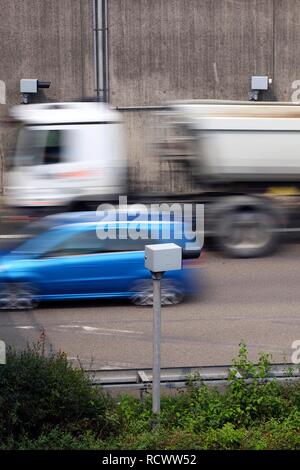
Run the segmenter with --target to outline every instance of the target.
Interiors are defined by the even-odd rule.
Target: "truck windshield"
[[[62,150],[61,141],[61,131],[56,129],[47,130],[45,129],[36,129],[24,127],[19,133],[15,159],[15,164],[17,167],[59,163],[61,159]]]

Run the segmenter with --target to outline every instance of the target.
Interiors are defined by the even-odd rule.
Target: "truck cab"
[[[29,208],[44,207],[52,208],[69,205],[81,200],[96,200],[100,202],[111,199],[123,192],[126,184],[126,146],[124,142],[123,126],[119,113],[109,108],[107,104],[96,102],[84,102],[80,103],[53,103],[16,106],[12,111],[12,116],[22,124],[18,134],[16,149],[6,181],[5,194],[7,204],[17,207]]]

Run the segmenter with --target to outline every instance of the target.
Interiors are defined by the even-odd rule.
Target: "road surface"
[[[203,282],[206,286],[201,297],[163,310],[163,324],[162,367],[180,366],[228,364],[237,353],[240,340],[244,340],[254,361],[260,351],[271,352],[274,362],[290,361],[292,352],[291,345],[294,340],[300,339],[300,244],[291,244],[284,247],[279,253],[267,258],[248,260],[234,260],[226,259],[213,252],[205,253],[202,266],[203,274]],[[44,330],[46,337],[46,346],[65,351],[71,361],[77,362],[77,357],[85,368],[125,368],[152,367],[152,309],[132,306],[126,302],[105,301],[48,304],[32,312],[0,312],[0,338],[17,347],[23,347],[28,342],[36,341]]]

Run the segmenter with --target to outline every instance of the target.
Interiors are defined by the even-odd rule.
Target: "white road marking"
[[[110,336],[115,336],[119,333],[105,332],[98,332],[100,331],[96,332],[95,331],[91,333],[95,335]],[[90,333],[92,332],[88,332],[86,333]]]
[[[101,367],[100,366],[100,370],[108,370],[121,369],[136,368],[138,367],[136,364],[132,363],[112,362],[114,363],[107,364]]]
[[[33,326],[27,325],[25,326],[15,326],[15,328],[22,329],[32,329],[36,328]]]
[[[102,328],[95,327],[85,326],[81,327],[86,331],[96,331],[101,329]]]
[[[111,335],[119,333],[130,334],[143,334],[143,332],[130,330],[116,329],[99,327],[95,327],[86,325],[59,325],[59,328],[74,328],[83,329],[84,331],[98,334]]]
[[[130,330],[125,330],[113,329],[97,327],[85,326],[81,327],[86,331],[92,331],[90,332],[96,331],[100,331],[112,333],[126,333],[133,334],[141,334],[141,332],[134,331]]]
[[[110,328],[94,327],[86,325],[59,325],[59,328],[64,328],[81,329],[85,331],[86,332],[88,332],[100,335],[114,335],[119,333],[124,334],[143,334],[143,332],[130,330],[112,329]],[[15,328],[22,329],[34,329],[37,327],[30,325],[17,325],[19,326],[15,326]]]
[[[70,324],[72,325],[59,325],[60,328],[81,328],[81,327],[80,325],[76,325]]]

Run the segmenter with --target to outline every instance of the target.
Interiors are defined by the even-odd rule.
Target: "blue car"
[[[11,310],[31,309],[41,301],[74,299],[109,298],[127,298],[137,305],[152,305],[152,282],[150,273],[144,266],[144,248],[146,244],[175,242],[184,248],[185,238],[178,239],[178,225],[173,221],[169,222],[170,235],[167,239],[163,232],[165,228],[163,222],[146,220],[138,223],[138,230],[152,234],[151,229],[157,234],[155,239],[133,239],[124,236],[134,223],[137,229],[137,223],[131,220],[121,221],[112,220],[103,222],[93,213],[77,213],[46,217],[32,226],[33,237],[28,239],[0,259],[0,308]],[[162,304],[175,304],[181,301],[185,295],[199,293],[198,271],[197,266],[184,266],[184,269],[166,273],[162,282]],[[110,232],[110,237],[106,239],[104,234]],[[191,257],[200,256],[199,251]],[[177,238],[174,236],[177,228]]]

